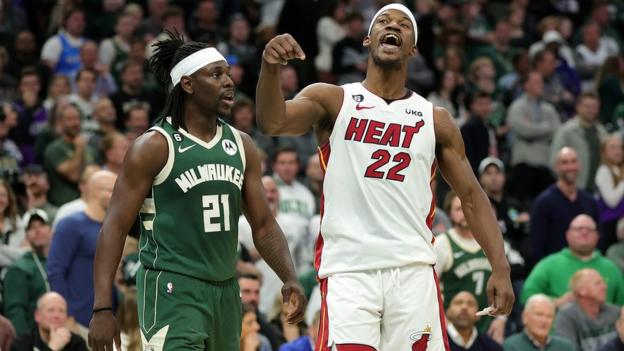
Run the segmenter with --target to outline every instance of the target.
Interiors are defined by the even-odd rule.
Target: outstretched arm
[[[153,132],[142,135],[138,138],[128,152],[125,158],[122,170],[117,179],[103,225],[99,236],[94,263],[94,286],[95,290],[94,309],[112,307],[111,301],[113,281],[121,256],[126,236],[137,216],[144,199],[149,193],[155,177],[165,165],[168,153],[168,147],[165,139],[159,132]],[[113,337],[120,350],[119,331],[111,311],[102,311],[94,314],[90,324],[89,344],[95,350],[112,350]]]
[[[476,179],[464,151],[464,145],[460,132],[446,109],[435,107],[434,116],[435,133],[437,142],[436,155],[442,174],[461,200],[463,212],[475,238],[484,251],[492,267],[492,274],[487,288],[489,304],[495,308],[493,314],[509,314],[514,303],[514,297],[510,279],[510,267],[504,252],[502,235],[489,201]]]
[[[328,106],[332,101],[336,101],[335,96],[342,96],[342,89],[333,85],[321,83],[313,84],[303,89],[293,100],[285,101],[281,88],[280,77],[280,65],[284,65],[290,60],[297,58],[303,60],[305,55],[299,45],[290,34],[284,34],[275,37],[266,45],[263,54],[262,63],[256,91],[256,120],[259,128],[262,132],[272,135],[302,135],[308,131],[321,120],[333,115],[329,112],[336,109],[332,106]]]
[[[305,297],[297,279],[296,273],[287,242],[281,229],[270,211],[261,180],[261,168],[256,149],[249,135],[243,134],[243,141],[246,157],[246,165],[243,188],[244,212],[252,229],[254,244],[262,257],[284,283],[282,290],[284,301],[287,305],[288,319],[289,323],[297,323],[303,319],[305,308]]]

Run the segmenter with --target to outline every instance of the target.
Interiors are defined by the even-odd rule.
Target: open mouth
[[[223,94],[221,98],[224,101],[228,103],[233,103],[234,101],[234,94],[233,92],[229,92],[224,94]]]
[[[382,46],[391,47],[400,47],[402,43],[400,38],[397,34],[393,33],[388,33],[384,35],[383,35],[381,39],[381,42]]]

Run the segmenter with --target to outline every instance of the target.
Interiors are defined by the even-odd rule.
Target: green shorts
[[[240,333],[242,324],[240,295],[238,281],[234,278],[218,283],[211,283],[175,273],[146,269],[141,265],[137,273],[137,301],[143,346],[143,350],[153,351],[172,350],[240,351]]]

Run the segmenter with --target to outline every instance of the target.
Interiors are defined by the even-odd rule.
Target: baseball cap
[[[42,221],[47,224],[49,223],[49,219],[48,216],[45,211],[42,210],[37,208],[35,208],[28,211],[24,214],[23,221],[25,228],[28,229],[30,225],[33,220],[38,219]]]
[[[481,175],[490,165],[494,165],[502,172],[506,171],[503,162],[499,159],[495,157],[487,157],[481,161],[479,165],[478,170],[479,175]]]

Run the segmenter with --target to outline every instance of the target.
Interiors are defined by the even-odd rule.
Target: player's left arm
[[[504,252],[502,235],[490,203],[486,195],[479,185],[464,151],[464,144],[459,130],[447,110],[434,106],[434,125],[436,140],[436,157],[442,174],[457,194],[461,201],[464,214],[474,236],[484,251],[492,267],[492,274],[488,282],[487,291],[489,304],[495,308],[493,314],[509,314],[514,302],[514,296],[510,279],[510,267]]]
[[[297,323],[303,320],[306,302],[302,287],[299,285],[289,247],[282,230],[273,216],[269,207],[261,180],[261,167],[257,150],[252,140],[247,134],[241,133],[245,151],[246,163],[242,193],[244,206],[243,211],[252,229],[254,245],[262,257],[284,283],[282,290],[283,298],[286,305],[287,316],[289,323]]]

